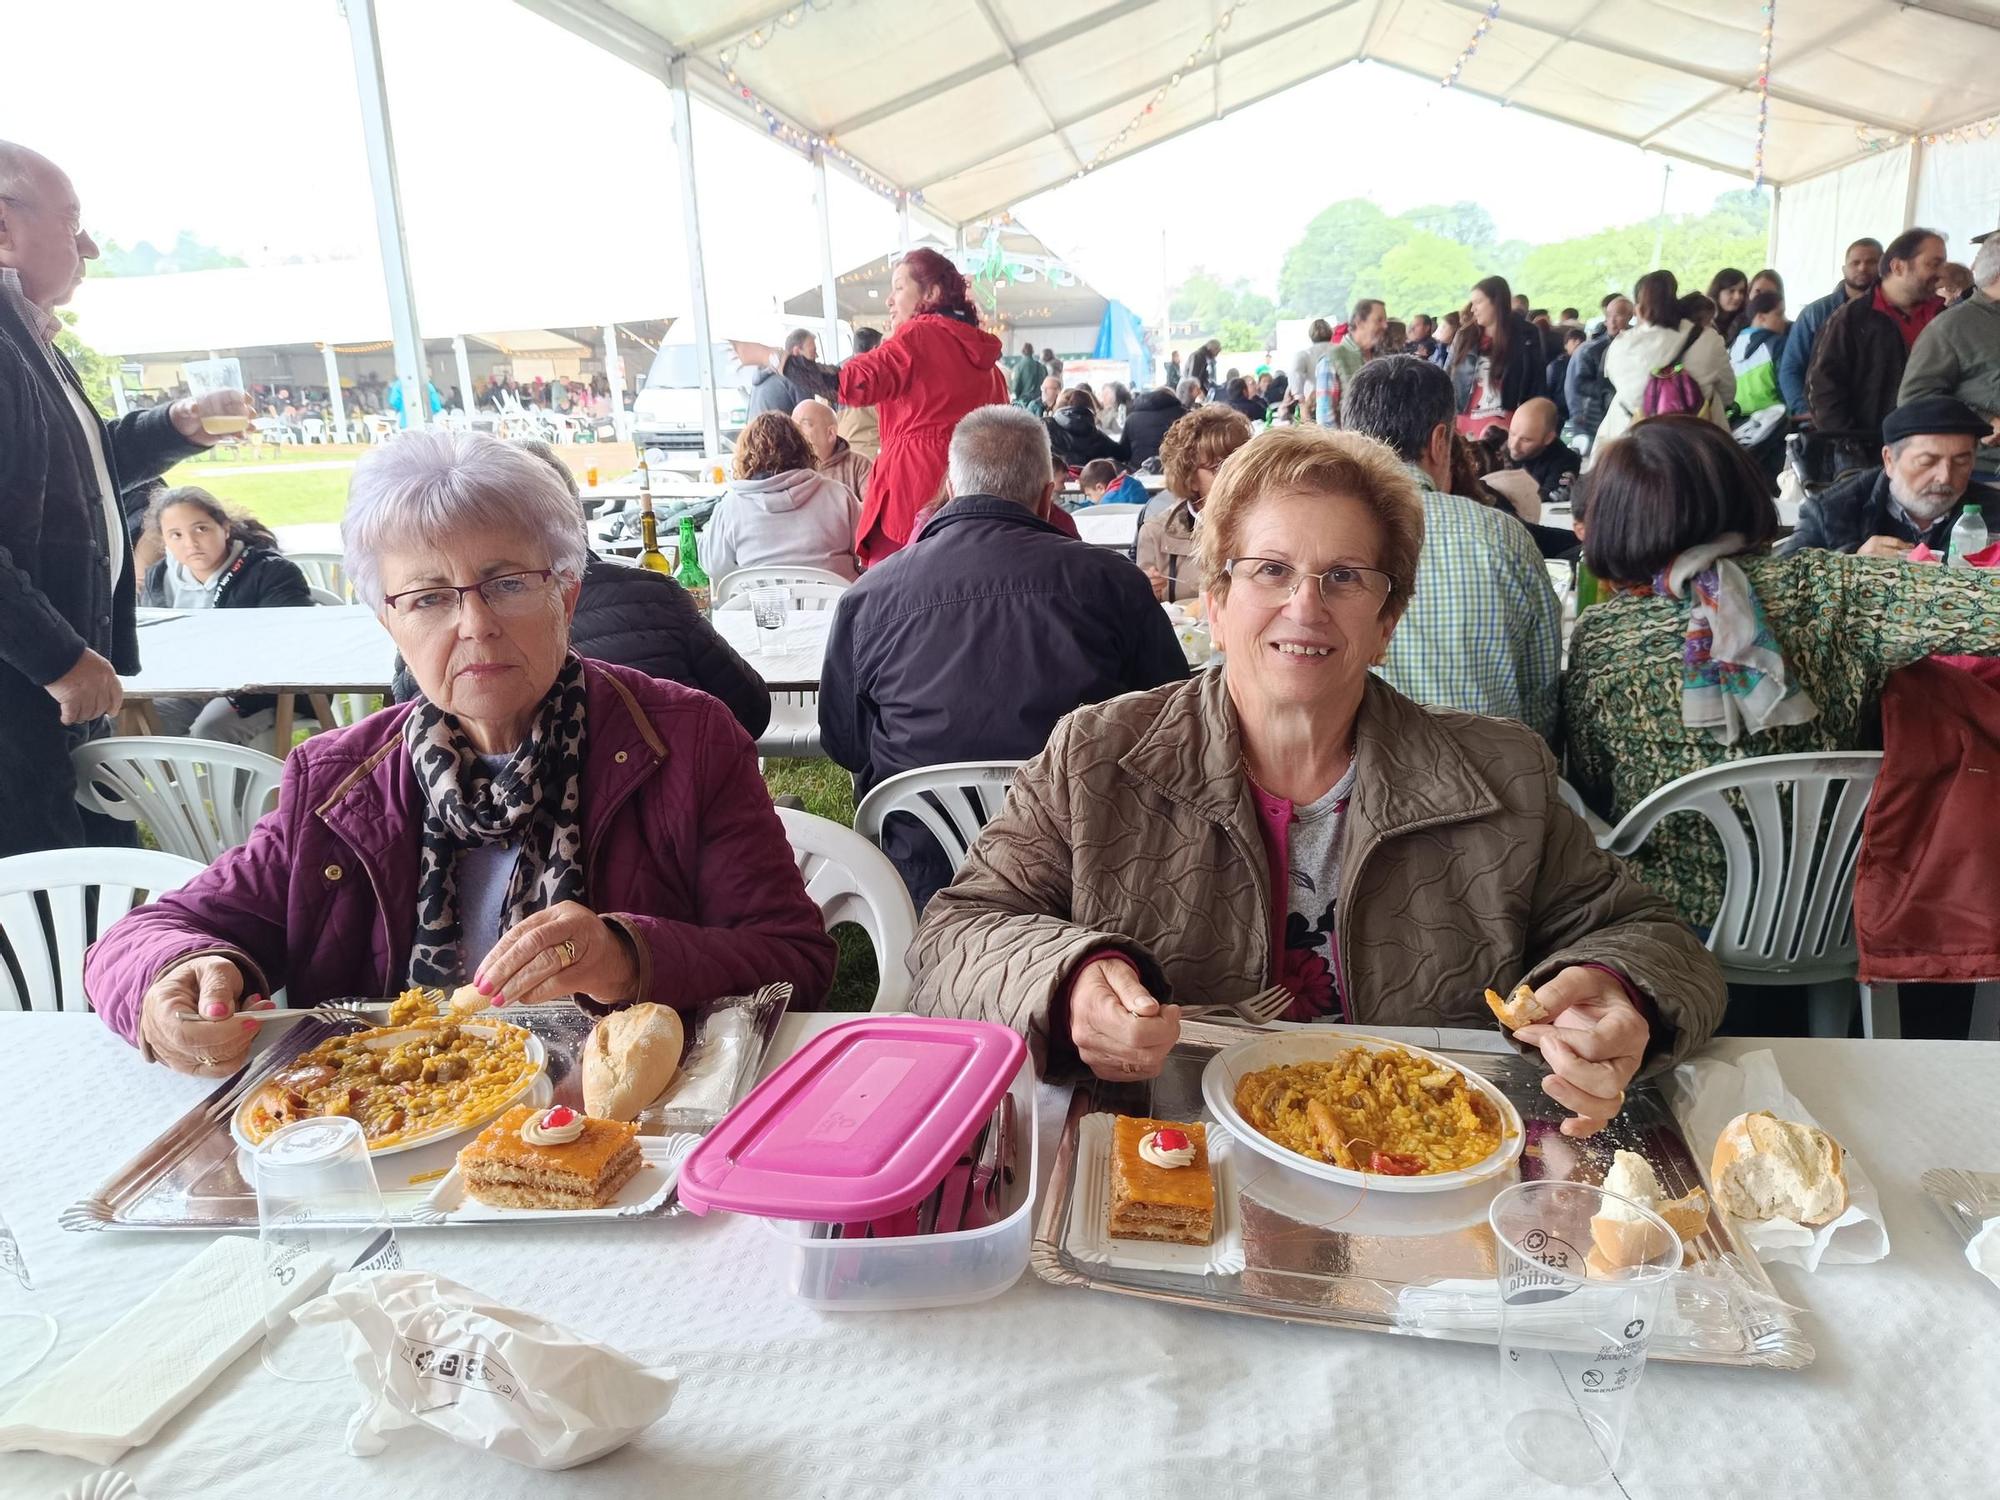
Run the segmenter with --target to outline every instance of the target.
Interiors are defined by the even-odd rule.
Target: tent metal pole
[[[1924,146],[1920,139],[1913,138],[1909,144],[1909,160],[1906,184],[1905,207],[1902,222],[1904,228],[1914,227],[1922,170]]]
[[[899,231],[901,252],[907,256],[912,244],[912,229],[910,196],[908,192],[899,193]]]
[[[704,455],[713,458],[721,453],[716,382],[705,273],[692,136],[691,105],[684,54],[673,58],[669,67],[669,87],[680,180],[687,251],[691,315],[695,321],[696,351],[702,396]]]
[[[351,441],[353,436],[347,431],[347,418],[344,398],[340,385],[336,349],[333,341],[329,339],[320,345],[331,407],[333,428],[340,441]]]
[[[428,370],[420,331],[398,180],[388,99],[377,25],[375,0],[345,0],[383,271],[388,297],[396,374],[403,387],[406,425],[413,429],[424,426],[428,415]]]
[[[453,336],[452,345],[459,382],[461,410],[469,415],[476,408],[476,398],[471,376],[468,351],[463,334]]]
[[[829,186],[823,149],[815,147],[811,153],[822,276],[822,317],[825,327],[821,358],[829,363],[837,363],[841,357],[839,341],[839,315],[837,285],[831,240]]]
[[[1775,268],[1778,264],[1778,256],[1780,244],[1780,212],[1782,197],[1782,187],[1773,185],[1772,190],[1765,265]]]
[[[608,385],[614,433],[621,440],[628,434],[630,425],[625,409],[625,386],[622,359],[615,322],[607,322],[603,329],[603,357]]]

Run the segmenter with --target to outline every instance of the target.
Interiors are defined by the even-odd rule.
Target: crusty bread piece
[[[453,1016],[468,1016],[488,1008],[492,1002],[475,986],[467,983],[455,989],[449,998],[448,1009]]]
[[[1783,1217],[1807,1226],[1820,1226],[1840,1216],[1849,1202],[1843,1150],[1837,1142],[1815,1127],[1779,1119],[1766,1110],[1739,1115],[1724,1128],[1715,1149],[1710,1176],[1719,1206],[1740,1218],[1757,1221]]]
[[[1511,1031],[1549,1019],[1549,1013],[1538,999],[1532,986],[1523,982],[1504,1001],[1496,991],[1487,988],[1484,998],[1489,1008],[1504,1027]]]
[[[1664,1219],[1685,1244],[1706,1227],[1709,1209],[1707,1196],[1699,1187],[1679,1199],[1666,1199],[1651,1164],[1635,1152],[1618,1150],[1602,1184],[1607,1191],[1626,1198]],[[1630,1267],[1653,1259],[1668,1247],[1656,1225],[1619,1203],[1606,1203],[1604,1211],[1590,1220],[1594,1254],[1608,1267]]]
[[[664,1093],[678,1071],[684,1036],[681,1017],[670,1007],[643,1001],[610,1013],[592,1030],[583,1050],[581,1069],[586,1113],[604,1120],[631,1121]]]

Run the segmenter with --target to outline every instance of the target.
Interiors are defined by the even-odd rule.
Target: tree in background
[[[129,248],[107,238],[100,246],[99,259],[88,264],[88,274],[98,276],[140,276],[245,266],[245,261],[197,239],[188,230],[181,230],[170,249],[162,250],[145,240]]]
[[[56,336],[56,345],[77,370],[86,394],[96,409],[107,417],[114,414],[114,406],[111,393],[111,377],[118,363],[113,357],[101,354],[82,341],[75,331],[76,315],[66,309],[58,309],[58,316],[63,326]]]
[[[1373,295],[1361,285],[1363,272],[1376,265],[1386,253],[1417,231],[1405,221],[1391,219],[1372,203],[1362,199],[1346,199],[1327,207],[1309,223],[1302,238],[1285,255],[1279,275],[1279,302],[1289,315],[1344,320],[1357,294]]]
[[[1357,292],[1386,301],[1394,315],[1405,319],[1420,312],[1437,317],[1464,304],[1471,285],[1488,272],[1482,268],[1487,263],[1461,241],[1421,231],[1392,248],[1358,279]]]
[[[1269,298],[1253,291],[1245,278],[1226,284],[1207,270],[1196,266],[1186,281],[1176,288],[1170,300],[1169,317],[1174,323],[1187,323],[1223,339],[1228,348],[1267,348],[1275,333],[1275,307]],[[1232,342],[1224,327],[1234,324],[1238,333],[1248,330],[1249,336],[1240,344]]]
[[[1488,251],[1496,246],[1497,233],[1490,214],[1480,205],[1466,200],[1447,205],[1428,205],[1413,209],[1399,216],[1402,221],[1428,233],[1453,241],[1475,251]]]

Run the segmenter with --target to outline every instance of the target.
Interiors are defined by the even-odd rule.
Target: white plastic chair
[[[1021,761],[951,763],[899,773],[878,784],[863,799],[855,813],[855,831],[879,847],[885,819],[891,813],[904,813],[920,821],[937,841],[955,870],[961,865],[981,830],[1000,810]]]
[[[819,696],[817,692],[780,691],[771,693],[771,716],[764,733],[757,738],[756,747],[760,758],[817,759],[824,756],[818,714]]]
[[[179,737],[106,737],[85,743],[71,753],[80,805],[118,820],[144,822],[162,850],[207,864],[224,850],[244,843],[258,819],[275,806],[284,763],[261,750],[216,741]]]
[[[808,895],[819,908],[829,933],[839,923],[854,922],[866,931],[874,947],[879,975],[874,1011],[907,1011],[912,986],[906,958],[915,936],[916,913],[898,872],[883,854],[859,834],[832,821],[796,809],[778,807],[778,813],[793,848]]]
[[[1577,789],[1564,778],[1559,777],[1557,787],[1559,798],[1585,822],[1595,841],[1601,846],[1606,845],[1613,833],[1612,827],[1587,806]]]
[[[203,869],[201,862],[156,850],[90,847],[37,852],[0,859],[0,957],[0,1010],[88,1010],[82,979],[84,954],[90,944],[134,906],[180,887]],[[94,910],[88,897],[95,891]]]
[[[335,595],[333,602],[344,604],[354,602],[345,571],[345,562],[342,554],[327,552],[286,552],[285,556],[299,568],[312,588]]]
[[[1783,983],[1812,986],[1811,1017],[1815,1034],[1845,1035],[1858,990],[1865,1037],[1899,1037],[1900,1017],[1894,987],[1857,984],[1852,911],[1854,880],[1863,822],[1882,759],[1880,752],[1839,752],[1774,756],[1724,763],[1675,780],[1644,799],[1621,821],[1606,847],[1623,858],[1635,853],[1662,819],[1676,813],[1698,812],[1716,831],[1727,859],[1723,901],[1707,940],[1729,982],[1749,985]]]
[[[713,590],[717,608],[749,609],[746,590],[769,587],[782,588],[788,593],[788,609],[799,612],[819,612],[834,609],[852,583],[831,571],[806,566],[740,568],[727,575]]]
[[[330,589],[309,584],[309,592],[314,605],[340,607],[352,602]]]
[[[303,442],[308,445],[318,445],[325,444],[327,440],[327,424],[322,418],[304,418],[301,424]]]

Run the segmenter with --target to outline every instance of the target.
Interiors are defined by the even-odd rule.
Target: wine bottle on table
[[[650,469],[643,452],[639,466],[641,547],[639,562],[641,567],[671,577],[672,569],[658,545],[656,516],[650,486]]]
[[[710,580],[698,559],[698,549],[693,517],[684,515],[680,521],[678,546],[679,550],[679,565],[673,576],[690,595],[704,616],[710,614]]]

